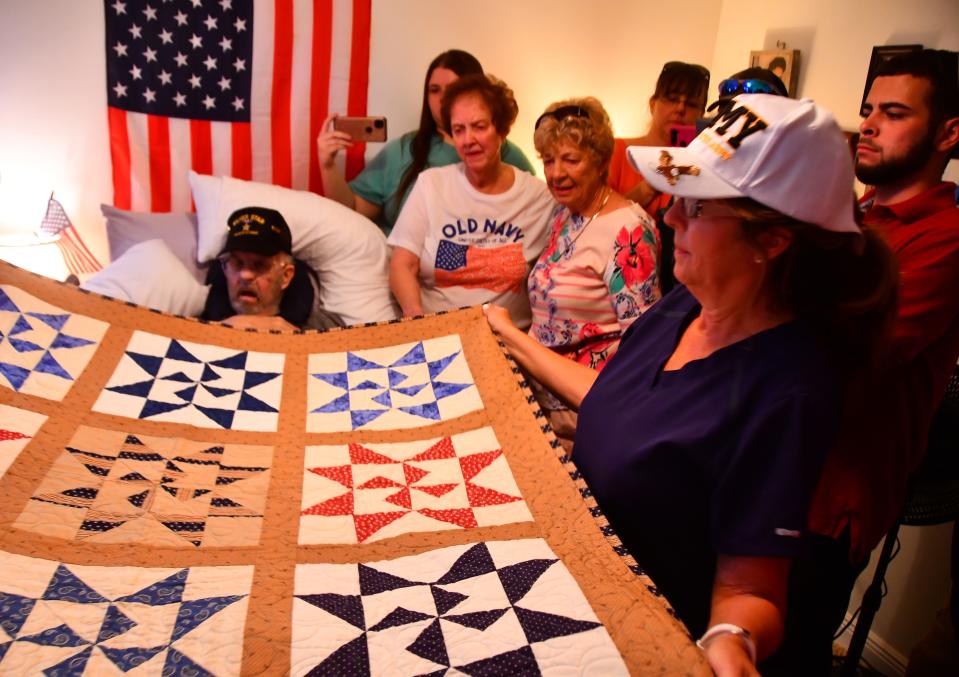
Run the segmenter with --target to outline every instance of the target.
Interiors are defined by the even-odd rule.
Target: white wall
[[[103,3],[96,0],[0,0],[0,232],[31,231],[40,224],[49,194],[53,190],[94,252],[106,260],[106,247],[98,204],[112,200],[107,134]]]
[[[688,0],[682,4],[644,0],[593,0],[589,2],[536,0],[373,0],[370,112],[390,115],[390,129],[398,132],[414,128],[417,122],[426,67],[435,55],[452,47],[468,50],[480,60],[486,70],[503,79],[515,92],[521,111],[510,137],[533,160],[532,124],[549,102],[572,96],[595,95],[605,104],[619,135],[637,135],[645,131],[648,120],[648,101],[664,61],[684,60],[708,66],[713,54],[721,2],[717,0]]]
[[[799,95],[813,98],[834,113],[841,126],[850,129],[858,127],[858,114],[872,47],[877,45],[918,43],[928,47],[959,50],[959,3],[955,0],[862,0],[843,2],[832,0],[804,0],[800,2],[770,2],[766,0],[724,0],[720,18],[712,64],[714,74],[727,75],[748,66],[749,50],[775,49],[777,41],[785,41],[788,49],[801,49]]]
[[[798,2],[759,0],[723,0],[716,38],[716,45],[710,66],[715,81],[749,66],[749,50],[777,49],[777,42],[785,42],[788,49],[801,49],[801,63],[798,96],[812,98],[832,112],[845,130],[856,130],[859,123],[858,115],[873,45],[920,44],[932,48],[959,50],[959,0],[802,0]],[[959,180],[959,162],[952,161],[946,178]]]
[[[902,527],[899,533],[901,551],[890,564],[886,574],[887,594],[873,623],[871,631],[872,638],[864,654],[870,663],[887,674],[895,674],[907,663],[911,650],[934,625],[936,610],[946,607],[950,586],[950,551],[952,527],[951,523],[925,527]],[[849,609],[850,613],[857,608],[873,577],[879,548],[877,548],[867,569],[856,583]],[[855,625],[840,638],[840,643],[847,645]]]

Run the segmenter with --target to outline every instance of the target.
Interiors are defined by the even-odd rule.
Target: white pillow
[[[133,245],[106,267],[88,279],[80,285],[83,289],[169,313],[192,317],[199,316],[203,311],[209,288],[197,282],[190,270],[186,267],[162,239],[152,239]]]
[[[206,176],[190,171],[189,177],[198,220],[198,238],[197,259],[202,262],[216,257],[225,245],[228,217],[234,210],[249,206],[269,207],[281,212],[291,228],[293,253],[316,271],[320,279],[320,299],[325,310],[339,315],[347,325],[395,319],[399,315],[390,295],[388,273],[389,249],[384,234],[373,222],[343,205],[312,193],[227,177]]]
[[[153,239],[162,239],[178,258],[193,274],[195,279],[202,283],[206,278],[208,266],[198,266],[196,260],[197,238],[197,223],[195,214],[186,212],[157,213],[125,211],[106,204],[101,204],[101,211],[106,220],[106,229],[111,259],[119,258],[125,251],[135,244]]]

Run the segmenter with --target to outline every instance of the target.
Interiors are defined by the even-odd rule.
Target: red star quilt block
[[[350,444],[310,447],[306,448],[299,539],[300,544],[363,543],[406,533],[470,528],[532,521],[532,517],[517,487],[506,459],[492,429],[487,427],[448,437],[400,443]]]

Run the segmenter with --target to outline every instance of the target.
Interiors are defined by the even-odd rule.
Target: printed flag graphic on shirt
[[[49,238],[57,238],[55,242],[60,250],[68,270],[75,275],[83,273],[94,273],[102,269],[102,265],[85,245],[60,203],[51,194],[46,212],[41,222],[40,229],[41,234]]]
[[[481,288],[501,293],[507,291],[519,292],[526,275],[526,264],[521,243],[485,248],[469,245],[463,245],[445,240],[440,240],[435,261],[435,282],[438,287],[460,286],[468,288]]]
[[[367,102],[371,0],[105,0],[108,112],[115,206],[140,211],[185,211],[191,208],[187,170],[323,192],[314,142],[329,111],[365,116]],[[346,174],[350,178],[362,168],[364,144],[355,144],[346,155]]]

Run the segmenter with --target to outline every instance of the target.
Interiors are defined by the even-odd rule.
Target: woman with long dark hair
[[[326,196],[339,202],[374,220],[389,234],[404,202],[418,176],[424,169],[454,164],[460,161],[448,132],[441,123],[440,106],[446,87],[460,77],[471,74],[483,74],[483,68],[477,59],[466,51],[451,49],[437,56],[429,65],[424,84],[421,114],[418,129],[387,143],[359,175],[348,183],[334,160],[338,152],[352,146],[352,138],[347,132],[333,130],[334,115],[327,119],[317,140],[318,154]],[[506,140],[502,149],[502,160],[532,174],[532,165],[518,147]]]

